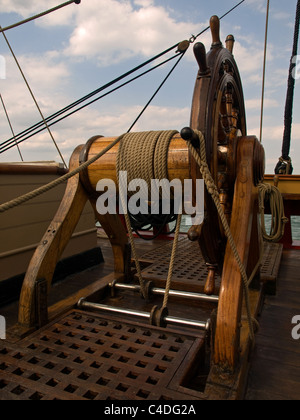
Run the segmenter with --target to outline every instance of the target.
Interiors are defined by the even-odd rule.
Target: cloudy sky
[[[211,15],[222,15],[236,4],[236,0],[83,0],[80,5],[73,4],[50,15],[6,32],[7,36],[41,108],[46,117],[75,101],[167,48],[199,32],[207,26]],[[118,136],[127,130],[167,73],[172,63],[161,68],[51,128],[66,162],[77,145],[85,143],[91,136],[98,135]],[[272,173],[281,153],[284,111],[289,63],[291,56],[296,6],[297,0],[271,0],[263,141],[267,155],[267,172]],[[247,0],[240,7],[222,21],[222,39],[232,32],[237,40],[234,53],[242,76],[246,103],[248,133],[259,136],[264,37],[267,0]],[[180,129],[188,124],[197,65],[190,50],[173,75],[136,126],[134,130]],[[15,132],[19,132],[40,121],[40,117],[2,35],[0,41],[0,54],[6,60],[6,79],[0,81],[0,89]],[[60,4],[60,0],[0,0],[0,25],[4,27]],[[25,160],[61,160],[46,130],[20,145]],[[291,155],[296,173],[300,173],[300,78],[296,83]],[[0,108],[1,142],[12,136],[2,108]],[[17,149],[0,154],[0,161],[20,161]],[[200,39],[209,49],[212,37],[208,31]]]

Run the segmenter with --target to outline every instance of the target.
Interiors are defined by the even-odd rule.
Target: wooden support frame
[[[39,328],[48,322],[48,316],[47,297],[51,286],[55,268],[69,241],[79,221],[81,215],[86,204],[89,198],[94,209],[96,205],[95,199],[89,197],[81,182],[79,174],[68,181],[65,193],[60,206],[53,220],[31,259],[23,284],[20,297],[19,304],[18,327],[25,329]],[[128,263],[128,255],[129,251],[127,235],[125,229],[117,215],[107,216],[103,217],[95,213],[102,224],[111,242],[115,257],[115,271],[118,273],[125,273]],[[79,166],[81,153],[84,146],[78,146],[75,150],[70,160],[70,171]],[[40,284],[47,285],[47,288],[44,287],[42,297],[41,292]]]
[[[231,231],[239,254],[242,261],[246,268],[250,270],[257,264],[260,252],[256,251],[256,255],[250,257],[250,246],[260,249],[260,243],[258,233],[258,224],[257,220],[258,214],[258,192],[254,185],[254,167],[261,162],[254,162],[254,152],[255,146],[258,141],[256,137],[244,137],[239,140],[238,151],[237,178],[236,182],[232,213]],[[224,370],[234,371],[238,365],[240,355],[241,339],[241,335],[240,331],[242,326],[241,319],[242,315],[243,293],[241,274],[236,260],[229,244],[226,249],[220,293],[216,330],[214,352],[214,364],[220,367]]]

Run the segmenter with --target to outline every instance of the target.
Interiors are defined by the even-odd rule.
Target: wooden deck
[[[289,250],[284,252],[278,280],[277,291],[277,296],[267,296],[260,321],[260,330],[256,339],[256,348],[252,356],[252,360],[249,378],[248,391],[246,397],[247,400],[299,400],[300,396],[300,340],[296,341],[292,338],[292,318],[296,315],[300,315],[300,251],[295,251]]]
[[[282,263],[278,282],[277,295],[271,297],[267,296],[260,321],[260,330],[257,336],[256,347],[251,359],[251,364],[248,389],[245,398],[249,400],[297,400],[300,396],[300,371],[299,367],[300,361],[299,354],[300,348],[299,341],[293,340],[291,333],[293,327],[291,322],[293,317],[300,314],[300,251],[284,251]],[[68,278],[63,282],[54,286],[48,302],[55,308],[59,301],[73,294],[75,297],[78,290],[91,287],[93,283],[111,273],[113,265],[113,258],[109,241],[101,238],[99,242],[104,257],[105,263]],[[16,321],[17,311],[17,303],[9,306],[0,308],[0,314],[6,317],[8,327],[13,325]],[[147,242],[138,240],[139,244],[138,249],[139,256],[150,253],[156,248],[165,244],[165,241]]]

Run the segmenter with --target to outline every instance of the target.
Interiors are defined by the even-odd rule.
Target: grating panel
[[[191,242],[187,237],[180,239],[178,246],[178,250],[174,267],[173,276],[173,282],[184,283],[189,286],[193,285],[201,289],[205,284],[208,272],[205,262],[201,254],[198,242]],[[146,279],[165,281],[168,275],[169,266],[172,247],[172,242],[169,243],[142,256],[142,260],[154,262],[143,270],[143,277]],[[277,277],[280,266],[282,251],[282,245],[264,242],[264,254],[261,272],[262,280]],[[220,276],[216,276],[216,289],[219,289],[221,282]]]
[[[112,400],[140,400],[181,399],[183,395],[171,390],[172,379],[185,362],[197,357],[203,343],[202,337],[183,335],[157,328],[122,322],[79,311],[72,312],[53,324],[15,345],[8,345],[0,341],[0,400]]]
[[[178,244],[178,249],[174,266],[172,280],[174,282],[185,283],[189,285],[195,285],[199,288],[204,288],[208,273],[206,264],[201,254],[198,242],[192,242],[187,238],[182,238]],[[168,275],[171,254],[173,243],[169,242],[166,246],[160,248],[143,255],[142,259],[144,260],[153,261],[153,264],[143,270],[143,277],[147,279],[156,279],[165,281]],[[216,283],[217,289],[220,285],[220,277],[216,275]]]

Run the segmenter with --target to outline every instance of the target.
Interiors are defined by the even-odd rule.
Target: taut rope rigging
[[[5,113],[11,130],[13,136],[15,137],[15,134],[9,117],[8,112],[5,105],[2,95],[0,93],[0,97],[3,107]],[[24,161],[21,151],[18,144],[16,144],[18,150],[19,156],[20,154],[21,161]]]
[[[266,23],[265,36],[264,56],[263,71],[262,93],[261,106],[261,111],[260,132],[260,142],[262,142],[263,134],[263,124],[264,104],[265,88],[266,68],[267,50],[268,34],[269,20],[270,0],[268,0],[267,3]]]
[[[4,38],[8,46],[19,70],[26,85],[33,100],[44,123],[55,146],[55,147],[59,154],[65,167],[67,168],[67,165],[57,144],[50,129],[45,120],[44,116],[35,96],[24,73],[18,60],[6,36],[4,32],[2,32]],[[19,144],[18,143],[16,139],[14,135],[14,140],[15,144]]]
[[[65,108],[46,118],[45,120],[50,128],[51,127],[61,121],[103,98],[136,80],[160,67],[165,64],[182,54],[180,53],[164,61],[118,86],[105,93],[102,95],[83,105],[79,108],[72,111],[71,110],[82,103],[91,98],[102,91],[113,85],[119,81],[125,78],[130,74],[137,70],[138,68],[130,72],[125,74],[111,82],[105,85],[83,98],[77,101]],[[25,130],[14,137],[0,144],[0,153],[4,153],[4,152],[9,150],[15,146],[15,141],[19,144],[27,140],[37,134],[45,130],[43,121],[42,121]],[[58,119],[55,119],[69,111],[71,112],[65,115]]]
[[[184,43],[180,42],[171,47],[119,77],[108,83],[102,86],[98,89],[66,107],[29,128],[16,135],[16,136],[5,141],[0,144],[0,153],[3,153],[18,144],[45,130],[45,122],[50,127],[68,117],[99,100],[118,89],[130,83],[140,77],[159,67],[169,61],[179,56],[180,60],[187,50],[180,50],[180,46]],[[134,73],[163,56],[170,52],[176,48],[176,56],[172,57],[171,58],[125,83],[105,94],[76,109],[71,112],[68,112],[90,99],[94,96],[110,87]],[[220,21],[227,16],[246,1],[242,0],[220,17]],[[188,45],[195,42],[195,41],[210,28],[209,26],[195,36],[193,35],[188,42]],[[64,5],[70,4],[68,2]]]
[[[0,32],[4,32],[22,25],[29,22],[37,19],[44,16],[49,14],[62,8],[69,5],[74,3],[76,4],[80,4],[81,2],[81,0],[71,0],[67,2],[53,8],[41,13],[24,20],[9,26],[0,29]]]
[[[300,19],[300,0],[298,0],[297,3],[295,26],[292,55],[290,63],[287,94],[286,101],[284,121],[284,130],[282,150],[282,155],[279,159],[279,161],[275,169],[275,174],[286,174],[288,175],[293,173],[292,161],[289,155],[290,151],[293,114],[294,91],[295,87],[295,78],[293,74],[294,66],[293,58],[297,56],[298,50],[299,33]]]

